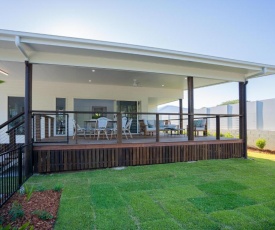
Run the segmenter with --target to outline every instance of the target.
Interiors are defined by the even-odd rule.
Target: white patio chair
[[[82,127],[81,127],[77,124],[75,120],[73,120],[73,139],[75,139],[76,135],[83,135],[86,140],[86,129]]]
[[[105,117],[101,117],[97,119],[97,129],[96,127],[95,132],[97,135],[97,140],[99,140],[100,136],[100,135],[102,132],[105,133],[106,137],[106,139],[110,140],[109,139],[107,133],[107,127],[108,121],[109,119]]]
[[[97,124],[97,119],[92,119],[86,124],[88,124],[87,127],[87,133],[88,131],[90,135],[90,139],[92,135],[93,135],[95,139]]]
[[[127,117],[122,117],[122,131],[125,135],[126,139],[128,139],[127,136],[125,132],[127,121]],[[117,123],[114,123],[114,125],[112,129],[110,129],[111,133],[111,140],[113,135],[117,135]]]
[[[131,119],[133,118],[129,119],[124,127],[122,127],[122,130],[126,138],[127,139],[128,139],[127,136],[127,131],[132,139],[133,138],[130,130],[132,122],[133,119]]]

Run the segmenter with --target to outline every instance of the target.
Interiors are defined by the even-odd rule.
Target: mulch
[[[0,209],[0,213],[1,217],[4,222],[3,226],[10,224],[11,227],[19,228],[24,224],[28,222],[35,228],[33,229],[46,230],[53,229],[54,225],[57,215],[61,194],[61,192],[57,192],[52,190],[46,190],[48,191],[37,192],[33,192],[33,193],[29,201],[27,201],[26,196],[16,192],[8,202],[4,204],[2,208]],[[9,212],[14,202],[18,202],[21,205],[24,212],[24,217],[18,218],[14,221],[12,221]],[[41,210],[46,211],[51,214],[54,218],[47,220],[42,220],[32,213],[36,210]]]
[[[248,150],[256,152],[264,153],[271,154],[275,154],[275,150],[271,150],[265,149],[261,150],[257,148],[253,147],[248,147]]]

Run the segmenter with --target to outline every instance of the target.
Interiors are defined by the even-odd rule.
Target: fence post
[[[19,147],[18,160],[18,170],[19,184],[19,188],[22,184],[22,169],[23,171],[22,163],[22,146]]]
[[[220,116],[218,115],[216,115],[216,140],[220,140]]]

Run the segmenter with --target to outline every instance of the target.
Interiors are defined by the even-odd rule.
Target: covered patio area
[[[26,168],[34,167],[36,172],[48,172],[89,168],[122,166],[123,164],[132,165],[160,163],[183,161],[219,158],[242,157],[246,158],[247,147],[246,122],[246,89],[247,81],[251,78],[275,74],[275,66],[228,59],[197,54],[124,44],[73,38],[0,30],[0,69],[9,75],[0,92],[1,104],[0,118],[1,144],[3,149],[12,144],[16,145],[21,143],[34,148],[27,148],[26,155]],[[239,95],[239,111],[232,116],[237,117],[239,137],[231,139],[222,139],[220,133],[220,127],[223,114],[194,114],[194,89],[219,84],[227,82],[237,82]],[[75,132],[74,124],[84,127],[86,123],[99,116],[116,122],[116,139],[95,141],[91,139],[76,138],[72,140]],[[177,117],[177,135],[169,135],[169,132],[163,133],[160,128],[160,122],[165,114],[157,114],[157,105],[179,100],[179,113],[172,115]],[[211,137],[207,135],[207,130],[203,130],[203,137],[196,137],[196,125],[194,121],[202,117],[216,124],[215,136]],[[143,129],[138,121],[143,120],[154,120],[156,126],[153,136],[138,136]],[[123,116],[133,120],[132,126],[133,139],[123,140],[123,129],[122,120]],[[188,113],[183,114],[182,101],[188,99]],[[183,90],[188,90],[188,97],[184,99]],[[143,156],[137,163],[136,159],[142,152]],[[59,139],[66,140],[62,144],[55,141]],[[15,124],[15,116],[22,119]]]

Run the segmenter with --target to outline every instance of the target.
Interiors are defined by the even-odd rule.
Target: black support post
[[[194,95],[193,78],[194,77],[189,77],[187,78],[188,88],[188,131],[188,139],[189,141],[193,141],[194,139],[194,131],[193,133],[194,127]]]
[[[26,176],[28,177],[33,172],[32,167],[32,149],[31,145],[32,141],[32,124],[31,119],[32,119],[31,115],[32,107],[32,64],[26,61],[25,64],[25,98],[24,103],[25,123],[25,141],[26,147],[25,152]]]
[[[244,140],[243,141],[243,156],[246,160],[247,158],[247,112],[246,93],[246,86],[248,82],[247,81],[245,82],[239,82],[239,112],[240,116],[239,123],[239,129],[240,139]]]

